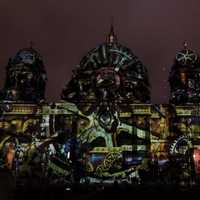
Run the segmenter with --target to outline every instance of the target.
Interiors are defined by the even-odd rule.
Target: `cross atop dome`
[[[115,34],[113,22],[113,17],[111,21],[110,31],[108,35],[107,36],[107,43],[112,44],[113,43],[117,43],[117,35]]]
[[[184,41],[183,46],[185,50],[188,50],[188,42],[186,41]]]
[[[33,49],[33,48],[35,44],[33,41],[30,41],[29,45],[31,46],[28,48],[32,49]]]

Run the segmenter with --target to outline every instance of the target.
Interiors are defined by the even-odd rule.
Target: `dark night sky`
[[[111,16],[114,16],[114,22],[117,35],[120,42],[131,49],[147,67],[152,88],[152,103],[159,103],[167,102],[169,89],[167,81],[168,77],[168,73],[173,61],[176,51],[182,48],[183,41],[187,40],[190,47],[196,51],[200,51],[200,1],[198,0],[132,0],[122,0],[120,1],[114,0],[20,0],[16,1],[10,0],[0,0],[0,53],[0,71],[1,75],[0,86],[2,88],[5,77],[5,67],[8,61],[9,57],[14,56],[18,49],[29,46],[29,41],[34,41],[36,50],[37,48],[43,57],[48,74],[48,81],[46,95],[48,100],[58,100],[62,89],[66,82],[70,79],[72,70],[79,62],[82,57],[92,48],[105,41],[105,36],[109,29]]]

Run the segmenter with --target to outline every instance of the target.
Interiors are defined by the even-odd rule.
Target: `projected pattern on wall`
[[[180,172],[184,174],[190,174],[191,167],[188,166],[188,153],[191,149],[195,149],[195,172],[200,173],[200,155],[199,151],[200,137],[199,117],[200,113],[199,105],[190,103],[191,98],[184,100],[177,95],[175,86],[171,84],[171,96],[176,106],[172,104],[162,105],[150,105],[150,94],[147,70],[138,58],[127,48],[119,44],[112,26],[106,42],[93,49],[81,60],[80,64],[73,73],[72,78],[63,90],[61,95],[62,101],[55,103],[47,103],[44,96],[46,80],[46,74],[41,58],[33,48],[20,50],[14,58],[9,61],[5,86],[1,92],[0,117],[0,166],[9,168],[17,177],[25,174],[38,173],[38,176],[44,176],[54,178],[60,177],[65,181],[83,181],[84,177],[89,177],[93,180],[111,180],[127,178],[138,176],[136,172],[141,169],[149,171],[148,162],[157,158],[160,167],[167,165],[172,158],[178,160],[183,159]],[[173,66],[170,78],[170,83],[176,76]],[[191,59],[196,61],[197,57],[193,53]],[[183,82],[186,76],[181,75]],[[183,54],[191,51],[183,50]]]

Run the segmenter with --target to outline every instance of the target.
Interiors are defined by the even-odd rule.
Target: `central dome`
[[[116,37],[112,28],[109,34],[106,42],[98,46],[87,53],[87,55],[82,58],[80,64],[74,72],[72,78],[63,90],[61,99],[74,102],[85,101],[128,101],[134,103],[146,103],[150,101],[150,96],[148,76],[146,67],[142,63],[132,52],[130,49],[118,43]]]

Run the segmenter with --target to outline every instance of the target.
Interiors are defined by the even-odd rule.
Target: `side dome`
[[[175,58],[174,65],[172,66],[169,78],[170,88],[170,103],[178,104],[197,103],[200,101],[200,58],[198,54],[191,50],[187,48],[187,43],[184,43],[184,49],[180,51],[177,53]]]
[[[40,55],[36,50],[31,47],[29,48],[25,48],[18,51],[16,55],[12,58],[10,58],[8,64],[6,68],[6,78],[3,90],[2,90],[0,98],[5,101],[11,101],[34,102],[39,102],[45,99],[45,89],[47,78],[47,77],[44,65],[43,66],[43,61]]]
[[[82,102],[93,101],[97,102],[102,101],[113,101],[137,103],[146,103],[150,101],[150,93],[147,69],[138,58],[134,55],[130,49],[118,43],[115,35],[112,29],[111,29],[106,42],[100,45],[88,52],[86,56],[81,60],[80,64],[74,72],[72,78],[63,90],[61,97],[64,100],[72,102]]]

